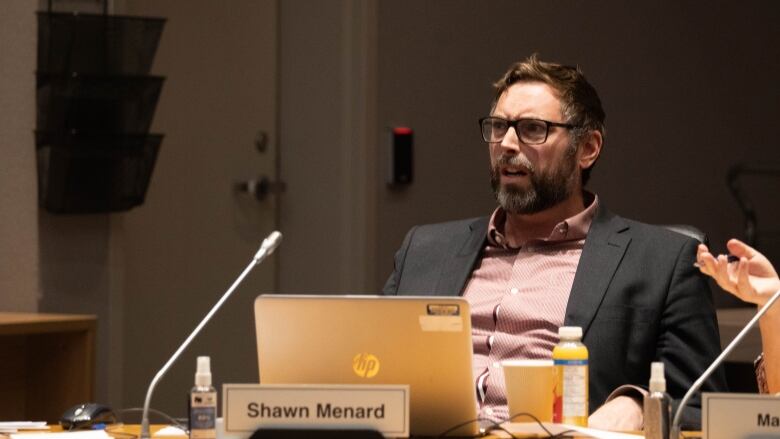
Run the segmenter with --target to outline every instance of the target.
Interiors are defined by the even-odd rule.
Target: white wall
[[[0,262],[0,311],[36,311],[39,294],[38,230],[37,225],[37,192],[35,152],[33,132],[35,125],[35,102],[36,30],[35,3],[27,0],[9,0],[3,2],[0,8],[0,168]]]

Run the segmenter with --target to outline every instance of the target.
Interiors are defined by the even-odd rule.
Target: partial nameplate
[[[387,437],[409,437],[409,385],[393,385],[279,384],[223,384],[223,403],[224,429],[227,434],[247,437],[260,427],[339,428],[374,428]]]
[[[780,397],[769,395],[734,393],[703,393],[702,410],[702,431],[704,439],[729,439],[775,437],[780,437]]]

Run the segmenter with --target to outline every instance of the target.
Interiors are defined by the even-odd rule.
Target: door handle
[[[247,180],[236,183],[235,188],[236,192],[249,194],[259,201],[263,201],[270,195],[278,195],[286,191],[286,184],[281,181],[271,181],[268,177],[263,175],[256,179]]]

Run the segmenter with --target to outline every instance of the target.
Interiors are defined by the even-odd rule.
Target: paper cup
[[[541,422],[552,422],[554,387],[554,369],[552,360],[507,360],[500,363],[504,373],[509,415],[515,417],[509,422],[534,422],[532,418],[525,416],[515,416],[522,413],[527,413],[536,417]]]

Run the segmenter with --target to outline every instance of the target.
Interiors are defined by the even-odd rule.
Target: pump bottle
[[[649,383],[649,393],[645,395],[643,401],[645,438],[650,439],[669,439],[670,416],[671,412],[670,397],[666,392],[666,383],[664,373],[664,364],[661,362],[653,362],[651,365],[651,375]]]
[[[197,370],[195,376],[195,384],[190,393],[189,403],[190,439],[216,439],[216,434],[217,394],[216,390],[212,385],[212,378],[210,368],[210,357],[206,356],[199,356],[197,359]]]

